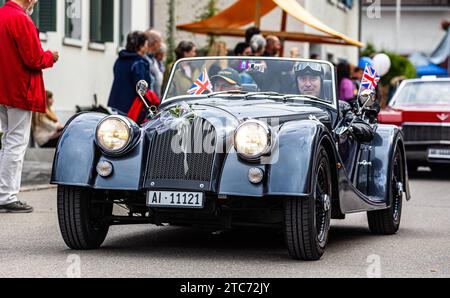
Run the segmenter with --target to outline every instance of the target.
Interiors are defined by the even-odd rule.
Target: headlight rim
[[[233,139],[234,143],[234,147],[238,155],[248,161],[252,162],[259,161],[261,157],[262,157],[270,153],[274,145],[275,141],[275,139],[273,131],[271,127],[266,123],[260,120],[254,119],[249,119],[238,125],[238,126],[235,130]],[[263,128],[266,133],[267,137],[267,145],[265,149],[260,153],[256,155],[251,155],[239,152],[236,140],[237,132],[244,126],[249,124],[254,124],[258,125]]]
[[[109,115],[104,118],[98,123],[95,134],[95,139],[96,143],[102,151],[106,154],[115,156],[123,154],[127,151],[128,151],[132,142],[134,138],[134,136],[133,123],[127,118],[123,116],[119,115]],[[116,119],[123,122],[127,126],[129,138],[124,146],[118,150],[111,150],[107,148],[104,147],[99,140],[98,135],[99,129],[104,122],[112,119]]]

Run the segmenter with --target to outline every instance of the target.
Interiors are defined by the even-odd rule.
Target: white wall
[[[396,20],[394,11],[381,11],[381,19],[371,19],[367,17],[367,14],[363,13],[362,34],[362,38],[364,42],[370,42],[374,44],[377,49],[385,49],[393,51],[398,51],[399,54],[408,55],[413,52],[418,51],[430,54],[438,45],[446,33],[441,28],[441,20],[450,18],[450,8],[444,9],[437,11],[432,10],[426,11],[403,11],[401,15],[401,24],[400,31],[401,33],[397,38],[396,33]],[[396,49],[396,40],[398,37],[398,49]]]
[[[306,10],[330,27],[358,41],[359,21],[359,1],[353,1],[354,4],[351,10],[342,8],[329,4],[327,0],[318,0],[323,2],[327,2],[322,5],[317,5],[317,0],[305,0],[305,6]],[[336,60],[340,58],[345,59],[352,63],[357,63],[358,57],[358,48],[351,46],[323,45],[323,53],[333,53]],[[306,32],[311,33],[321,33],[313,29],[306,26]],[[326,56],[321,58],[326,59]]]
[[[88,106],[93,104],[93,95],[97,94],[98,98],[101,103],[106,105],[113,77],[112,68],[117,55],[119,6],[119,0],[111,0],[115,2],[115,18],[117,21],[115,25],[115,41],[112,43],[106,43],[101,50],[95,50],[90,47],[89,42],[89,5],[88,1],[82,1],[82,38],[78,45],[70,45],[64,41],[64,20],[65,10],[63,1],[57,1],[58,18],[57,32],[50,32],[46,34],[46,40],[41,41],[44,49],[58,50],[60,53],[60,59],[53,68],[44,71],[44,77],[46,88],[54,93],[55,99],[55,109],[63,122],[75,112],[75,105]]]
[[[132,1],[132,5],[131,9],[132,13],[132,24],[131,26],[132,30],[146,30],[149,28],[150,20],[149,22],[150,14],[150,1],[146,0],[130,0],[128,1]],[[161,2],[161,0],[156,0],[156,2]]]

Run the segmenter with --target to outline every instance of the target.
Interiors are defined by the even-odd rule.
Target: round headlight
[[[247,159],[256,159],[269,152],[271,148],[273,143],[271,130],[268,125],[263,122],[256,120],[248,120],[242,124],[236,129],[234,139],[234,143],[236,151],[242,156]]]
[[[131,127],[128,121],[121,117],[115,116],[105,118],[97,128],[96,137],[98,145],[104,150],[108,152],[115,153],[119,152],[125,148],[129,143],[131,139]]]

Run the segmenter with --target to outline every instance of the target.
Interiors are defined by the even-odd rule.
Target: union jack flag
[[[361,88],[364,90],[368,89],[373,90],[377,87],[379,80],[380,82],[380,77],[378,73],[377,73],[375,69],[368,65],[366,65],[365,69],[361,83]]]
[[[210,91],[207,93],[212,93],[212,85],[207,72],[205,68],[203,70],[199,78],[198,78],[187,92],[188,94],[195,95],[200,95],[204,93],[206,91]]]

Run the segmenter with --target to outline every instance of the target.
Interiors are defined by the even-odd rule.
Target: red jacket
[[[4,6],[0,8],[0,104],[15,108],[39,112],[45,112],[45,91],[42,70],[53,66],[54,61],[52,52],[43,50],[40,41],[38,32],[33,22],[20,6],[9,0]]]

